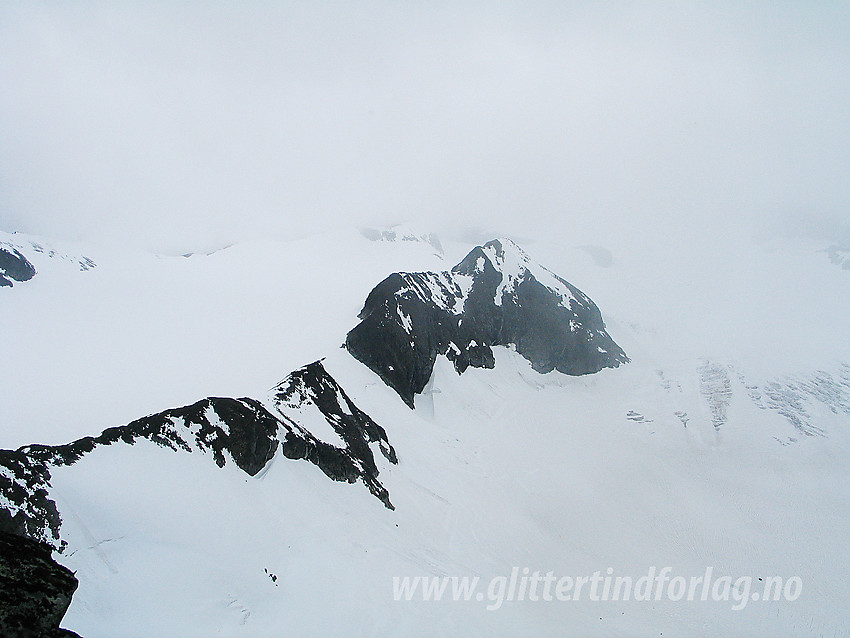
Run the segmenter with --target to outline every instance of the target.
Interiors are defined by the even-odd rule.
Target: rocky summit
[[[348,333],[345,345],[350,353],[380,376],[413,409],[415,395],[422,392],[430,377],[437,355],[444,355],[452,361],[459,374],[470,366],[490,368],[494,366],[493,346],[510,346],[530,362],[536,371],[545,373],[554,370],[571,375],[590,374],[628,362],[628,357],[608,334],[600,310],[587,295],[546,268],[536,263],[510,239],[493,240],[475,248],[450,271],[434,272],[393,273],[371,291],[359,316],[362,322]]]

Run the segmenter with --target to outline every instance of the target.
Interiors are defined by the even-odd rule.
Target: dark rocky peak
[[[351,482],[361,480],[373,494],[383,501],[388,508],[393,509],[388,492],[378,480],[379,473],[370,444],[376,444],[382,455],[393,464],[397,463],[396,453],[388,440],[386,432],[365,413],[357,407],[337,382],[325,369],[320,360],[295,371],[277,385],[272,392],[272,402],[283,419],[295,425],[295,429],[283,438],[283,454],[290,458],[304,458],[314,463],[333,479]],[[325,436],[315,427],[309,429],[316,419],[323,420],[336,437]]]
[[[544,373],[555,370],[572,375],[590,374],[628,361],[628,357],[607,333],[600,311],[587,295],[546,268],[536,263],[514,242],[505,239],[491,241],[475,248],[449,272],[393,273],[371,291],[359,316],[361,322],[348,334],[345,345],[351,354],[379,375],[413,409],[415,395],[422,392],[430,377],[437,355],[446,355],[460,374],[469,367],[494,367],[493,346],[510,346],[530,361],[534,369]]]
[[[5,286],[9,287],[13,286],[13,282],[23,282],[32,279],[36,273],[36,269],[18,249],[10,246],[4,246],[0,245],[0,287]]]

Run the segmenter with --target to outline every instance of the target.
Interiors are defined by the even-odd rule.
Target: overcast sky
[[[413,222],[437,228],[479,227],[518,234],[546,229],[566,238],[578,229],[661,228],[677,223],[701,225],[742,215],[751,220],[782,219],[801,228],[847,229],[850,205],[850,3],[813,1],[748,3],[462,2],[146,2],[0,2],[0,228],[77,239],[130,239],[160,251],[188,250],[250,237],[306,234],[343,221],[349,225]]]

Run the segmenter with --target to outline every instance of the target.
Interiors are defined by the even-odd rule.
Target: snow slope
[[[539,373],[511,348],[494,346],[495,368],[457,371],[440,355],[429,383],[411,411],[380,378],[339,347],[372,287],[393,271],[447,270],[472,246],[443,240],[445,260],[418,242],[369,242],[355,232],[288,243],[240,245],[206,256],[157,258],[108,248],[93,271],[38,277],[2,292],[3,398],[4,448],[35,442],[60,443],[207,395],[265,397],[286,372],[318,358],[357,406],[384,428],[399,464],[375,454],[381,480],[396,510],[390,510],[361,485],[331,481],[313,464],[290,462],[279,453],[253,478],[229,463],[220,468],[201,455],[176,452],[145,441],[96,449],[72,466],[54,468],[52,482],[67,547],[57,558],[76,572],[81,584],[63,625],[85,636],[469,635],[474,636],[802,636],[841,635],[849,623],[850,564],[843,549],[850,529],[850,346],[846,337],[850,280],[811,244],[733,238],[718,246],[610,243],[593,251],[539,240],[523,247],[536,259],[586,292],[601,309],[609,332],[632,362],[582,377]],[[575,576],[599,571],[639,577],[652,565],[686,576],[701,575],[707,566],[730,576],[800,576],[805,586],[798,601],[754,602],[735,612],[731,602],[513,601],[490,612],[485,601],[393,601],[393,576],[508,576],[514,567]]]

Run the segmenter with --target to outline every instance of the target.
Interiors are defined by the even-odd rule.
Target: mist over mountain
[[[735,3],[705,3],[353,3],[3,3],[0,9],[0,635],[5,636],[525,636],[838,636],[849,626],[850,426],[850,145],[850,8],[839,3]]]

